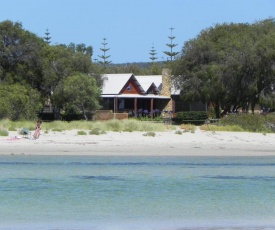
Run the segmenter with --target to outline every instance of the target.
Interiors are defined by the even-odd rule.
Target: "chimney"
[[[170,69],[166,68],[162,69],[162,85],[161,96],[166,96],[170,98],[171,99],[167,101],[165,106],[164,109],[166,111],[172,111],[172,107],[171,90],[171,85],[172,87],[171,78],[171,73]]]
[[[166,96],[171,97],[171,73],[170,69],[166,68],[162,69],[162,87],[161,94],[162,96]]]

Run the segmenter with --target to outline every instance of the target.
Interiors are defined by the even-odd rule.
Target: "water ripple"
[[[119,180],[123,180],[122,178],[114,176],[73,176],[73,178],[75,178],[85,180],[97,180],[104,181]]]
[[[236,163],[232,162],[228,163],[203,163],[181,162],[17,162],[14,161],[10,162],[0,162],[0,165],[31,165],[36,166],[34,165],[42,166],[57,165],[80,166],[174,166],[195,167],[237,167],[241,166],[246,167],[258,167],[275,166],[275,162],[266,163],[244,163],[240,162]]]
[[[216,176],[203,176],[202,178],[212,179],[227,180],[246,180],[263,181],[275,181],[275,177],[267,176],[250,176],[252,177],[245,176],[225,176],[220,175]]]

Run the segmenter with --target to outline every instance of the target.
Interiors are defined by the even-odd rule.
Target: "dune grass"
[[[220,131],[237,132],[243,132],[247,131],[245,130],[244,129],[237,125],[221,125],[209,124],[207,125],[203,125],[199,128],[202,130],[207,131]]]
[[[167,125],[163,123],[156,123],[149,121],[142,121],[135,119],[119,120],[114,119],[106,121],[74,121],[68,122],[62,121],[42,122],[42,129],[45,133],[54,132],[60,132],[70,130],[78,130],[87,131],[87,134],[94,135],[104,134],[108,131],[121,132],[132,132],[136,131],[145,132],[161,132],[171,130],[177,130],[177,126],[173,125]],[[255,132],[270,133],[275,132],[270,126],[275,127],[275,114],[262,115],[250,114],[238,114],[236,115],[230,115],[220,119],[218,123],[212,124],[206,124],[198,127],[202,130],[209,131],[222,131],[245,132]],[[6,135],[7,131],[16,131],[20,132],[24,127],[33,132],[36,126],[36,121],[11,121],[7,119],[2,119],[0,122],[0,127],[1,135]],[[197,126],[190,124],[182,124],[179,126],[181,133],[188,132],[194,133],[197,127]],[[176,134],[180,134],[179,130]]]
[[[194,133],[196,129],[196,126],[192,124],[181,124],[180,126],[180,130],[181,128],[183,132],[190,132]]]
[[[170,129],[176,129],[172,125],[168,126],[161,123],[155,123],[144,121],[139,121],[134,119],[122,120],[117,120],[113,120],[103,121],[78,121],[66,122],[62,121],[44,122],[42,124],[42,130],[49,132],[51,131],[60,132],[68,130],[83,130],[89,131],[97,129],[104,133],[104,132],[109,131],[122,132],[145,131],[160,132],[169,130]],[[31,131],[35,129],[36,125],[36,121],[11,121],[7,119],[3,119],[5,120],[0,120],[0,128],[9,130],[10,131],[19,131],[23,128],[27,128]]]
[[[241,114],[229,115],[228,115],[220,119],[218,123],[214,124],[210,124],[201,126],[201,129],[205,130],[214,131],[225,131],[246,132],[267,133],[271,133],[275,131],[271,128],[270,128],[268,124],[270,124],[274,125],[275,123],[275,114],[271,113],[266,115],[259,114],[239,113]]]
[[[4,128],[1,128],[0,126],[0,136],[8,136],[8,130]]]

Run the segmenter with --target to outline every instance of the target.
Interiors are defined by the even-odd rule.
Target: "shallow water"
[[[56,230],[117,229],[121,230],[136,229],[142,230],[153,229],[177,230],[188,229],[275,229],[275,157],[120,157],[70,156],[0,156],[0,229],[18,230],[23,229]]]

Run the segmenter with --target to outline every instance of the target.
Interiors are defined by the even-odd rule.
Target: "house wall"
[[[130,79],[125,85],[121,91],[120,94],[139,94],[141,93],[139,89],[136,85],[133,80],[133,78],[130,78]]]

